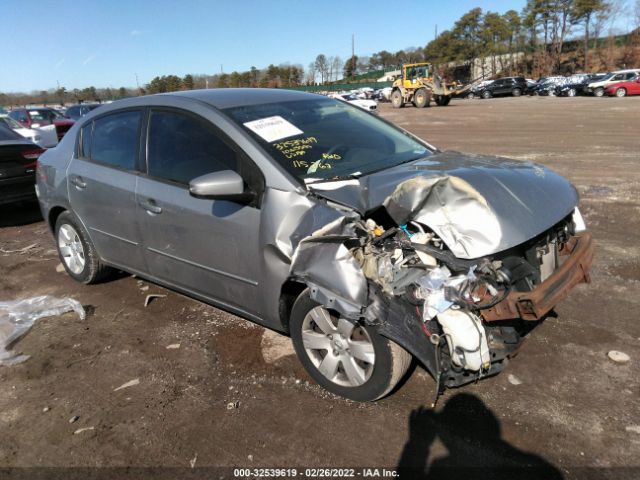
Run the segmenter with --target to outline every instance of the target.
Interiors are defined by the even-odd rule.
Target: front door
[[[138,162],[140,146],[140,124],[142,113],[139,109],[106,115],[86,124],[81,130],[81,138],[76,152],[68,170],[68,189],[72,209],[84,224],[101,258],[108,263],[130,270],[144,271],[144,263],[140,243],[140,235],[135,219],[135,190],[138,177]]]
[[[137,188],[137,217],[142,231],[145,257],[151,274],[160,280],[220,303],[257,315],[258,295],[261,262],[257,255],[259,248],[260,209],[257,204],[245,205],[229,201],[195,198],[189,194],[188,181],[204,174],[224,170],[234,170],[246,178],[255,176],[246,173],[247,161],[236,148],[231,145],[209,121],[181,110],[167,109],[152,109],[150,113],[147,143],[147,163],[148,175],[140,178]]]

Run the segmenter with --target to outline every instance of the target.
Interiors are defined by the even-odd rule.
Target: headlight
[[[581,232],[586,230],[586,225],[582,216],[578,208],[579,207],[575,207],[574,212],[572,218],[572,220],[575,226],[575,231],[576,233]]]

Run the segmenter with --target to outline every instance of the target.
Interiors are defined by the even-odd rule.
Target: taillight
[[[40,156],[46,150],[39,148],[37,149],[26,150],[22,152],[21,153],[23,157],[24,158],[28,160],[33,160],[34,161],[29,163],[29,164],[25,165],[26,168],[33,167],[35,168],[37,163],[37,160]]]

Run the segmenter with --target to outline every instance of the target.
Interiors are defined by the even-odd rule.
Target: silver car
[[[579,282],[587,281],[594,245],[577,208],[578,193],[566,179],[539,165],[500,158],[443,152],[400,128],[346,103],[313,94],[272,89],[223,89],[174,93],[128,99],[103,106],[80,119],[57,146],[40,157],[36,188],[43,214],[50,227],[67,274],[87,285],[105,279],[112,268],[122,269],[289,335],[302,364],[313,378],[328,391],[356,400],[375,400],[389,393],[405,374],[413,357],[432,374],[440,391],[499,373],[524,339]]]

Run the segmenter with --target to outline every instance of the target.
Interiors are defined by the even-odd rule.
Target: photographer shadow
[[[564,477],[559,470],[540,456],[519,450],[501,438],[501,429],[499,421],[493,412],[477,397],[471,394],[461,393],[449,399],[440,413],[421,407],[411,412],[409,420],[409,439],[405,445],[397,467],[399,478],[422,480],[445,479],[449,480],[482,478],[488,480],[515,479],[534,480],[560,480]],[[428,465],[430,450],[437,437],[449,451],[446,456],[437,458]]]

